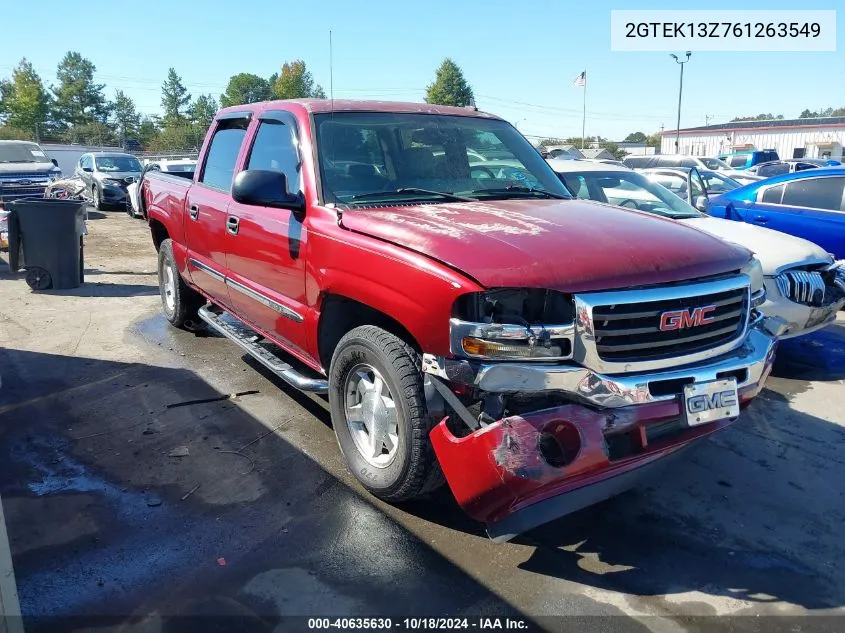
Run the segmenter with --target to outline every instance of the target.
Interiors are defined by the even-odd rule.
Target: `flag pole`
[[[583,150],[585,147],[585,132],[586,110],[586,92],[587,82],[586,69],[585,67],[584,74],[583,99],[583,104],[582,127],[582,144],[581,149]]]

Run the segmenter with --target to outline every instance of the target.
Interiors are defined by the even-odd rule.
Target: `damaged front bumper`
[[[603,375],[578,366],[519,363],[491,363],[424,356],[423,368],[431,380],[445,380],[460,390],[461,386],[495,394],[561,394],[572,402],[522,414],[508,415],[463,436],[453,433],[445,417],[429,434],[440,464],[457,501],[470,516],[487,524],[488,534],[495,540],[506,540],[529,529],[612,496],[631,487],[669,457],[699,439],[729,425],[734,419],[724,419],[692,427],[685,424],[680,395],[685,385],[734,378],[742,408],[760,392],[774,360],[776,341],[755,327],[740,348],[709,361],[670,370],[634,375]]]
[[[788,270],[776,276],[767,276],[764,281],[766,290],[766,300],[759,309],[766,316],[762,327],[771,334],[781,339],[786,339],[811,333],[825,327],[836,320],[838,312],[845,307],[845,261],[839,260],[816,270]]]

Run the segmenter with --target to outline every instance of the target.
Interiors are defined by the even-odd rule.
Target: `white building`
[[[619,150],[624,150],[629,156],[641,156],[654,155],[656,151],[655,147],[650,146],[643,142],[627,142],[623,141],[618,143]]]
[[[667,154],[682,154],[700,156],[715,156],[719,154],[750,149],[774,149],[782,159],[795,158],[829,158],[842,160],[845,143],[845,117],[822,117],[809,119],[786,119],[733,122],[721,124],[682,129],[678,135],[676,129],[662,132],[661,152]],[[676,150],[676,134],[679,138],[679,145]]]

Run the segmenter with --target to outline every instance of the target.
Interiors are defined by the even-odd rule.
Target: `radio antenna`
[[[333,61],[332,38],[332,32],[330,29],[329,34],[329,42],[330,82],[330,89],[331,109],[333,115]]]

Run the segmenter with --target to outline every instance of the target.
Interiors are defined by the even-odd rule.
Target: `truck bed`
[[[143,216],[147,219],[150,206],[155,206],[174,219],[178,225],[182,224],[182,214],[187,193],[192,184],[192,177],[188,178],[185,174],[176,174],[152,170],[143,174],[139,186],[139,202]]]

